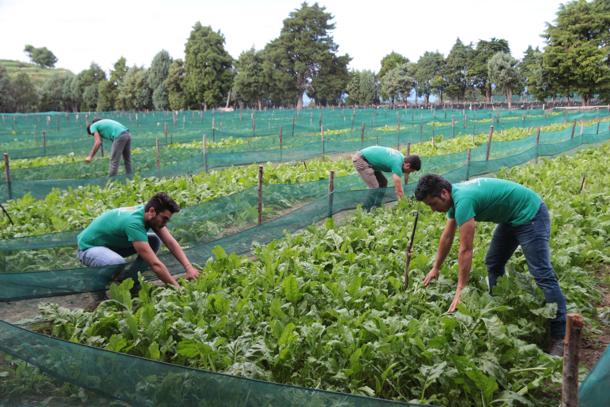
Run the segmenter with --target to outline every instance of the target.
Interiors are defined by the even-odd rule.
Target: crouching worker
[[[458,279],[456,291],[448,312],[454,312],[460,301],[462,289],[467,285],[471,268],[473,252],[473,242],[476,222],[493,222],[497,224],[485,259],[487,268],[490,290],[495,286],[497,279],[504,275],[506,263],[515,251],[517,247],[521,246],[529,271],[544,294],[546,303],[557,303],[557,314],[550,322],[550,333],[551,337],[549,353],[558,356],[562,355],[566,320],[566,302],[550,260],[550,218],[546,205],[535,192],[517,183],[505,180],[489,178],[481,178],[454,184],[435,174],[427,174],[420,179],[415,190],[416,199],[425,203],[434,211],[447,213],[447,220],[439,242],[438,250],[431,270],[424,279],[425,286],[439,276],[441,266],[451,247],[456,230],[459,226]]]
[[[385,194],[385,190],[388,186],[388,181],[382,172],[391,172],[397,200],[400,200],[404,195],[401,177],[404,176],[405,184],[407,183],[409,173],[420,170],[421,166],[421,161],[418,155],[405,156],[399,151],[388,147],[378,146],[373,146],[362,149],[352,156],[353,165],[362,179],[371,190],[367,196],[366,200],[363,206],[367,210],[382,205]]]
[[[129,278],[134,279],[134,294],[138,289],[137,272],[145,270],[147,264],[162,282],[173,286],[180,287],[163,262],[156,256],[162,241],[176,259],[181,263],[185,270],[187,279],[195,279],[200,272],[192,266],[181,247],[171,234],[166,226],[173,214],[179,212],[180,208],[176,202],[165,193],[161,192],[156,194],[144,205],[109,210],[93,220],[91,224],[77,236],[78,250],[77,255],[82,264],[89,267],[97,267],[126,264],[125,257],[135,254],[139,255],[130,267],[121,269],[114,279],[120,281]]]

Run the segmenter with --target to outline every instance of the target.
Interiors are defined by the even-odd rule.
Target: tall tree
[[[168,102],[170,110],[181,110],[187,108],[187,97],[183,87],[185,74],[184,61],[180,59],[176,59],[171,63],[167,78],[165,82],[165,87],[168,93]]]
[[[554,97],[555,93],[551,87],[548,78],[548,74],[545,70],[543,63],[543,52],[538,49],[538,47],[534,50],[530,45],[525,52],[522,60],[518,67],[519,70],[524,82],[523,84],[528,95],[534,96],[537,100],[542,102],[548,97]]]
[[[481,40],[477,43],[476,48],[472,54],[472,58],[469,71],[470,80],[473,87],[480,90],[485,96],[485,100],[489,103],[491,100],[492,87],[488,77],[488,62],[496,53],[501,52],[510,54],[510,50],[508,40],[492,38],[490,41]]]
[[[80,110],[87,110],[91,111],[96,110],[98,97],[99,82],[105,81],[106,77],[105,73],[97,63],[91,63],[89,68],[80,72],[76,77],[77,81],[76,85],[77,87],[77,91],[80,97]]]
[[[118,109],[118,102],[119,88],[128,70],[125,57],[121,57],[114,65],[109,77],[108,81],[103,81],[99,82],[99,90],[97,110],[100,111],[109,111]]]
[[[383,57],[381,61],[381,68],[378,74],[379,81],[382,81],[387,72],[391,70],[400,65],[407,64],[410,62],[409,59],[400,54],[393,51],[389,54]]]
[[[210,26],[202,26],[198,21],[194,26],[186,43],[185,58],[185,72],[184,87],[189,97],[190,104],[198,107],[210,105],[215,106],[222,104],[231,88],[233,77],[232,67],[233,60],[224,47],[225,38],[220,32],[214,32]]]
[[[469,81],[472,56],[474,51],[471,45],[464,45],[458,37],[455,43],[446,59],[445,70],[446,87],[445,92],[451,98],[459,100],[464,100],[467,88],[471,85]]]
[[[118,95],[119,107],[122,110],[144,110],[152,107],[152,93],[147,82],[147,70],[142,67],[132,66],[127,72],[122,83],[119,87],[119,97]]]
[[[0,66],[0,112],[14,112],[15,110],[13,94],[14,94],[11,81],[7,71],[3,66]]]
[[[445,63],[443,55],[438,52],[425,52],[417,62],[415,72],[415,79],[417,83],[417,87],[416,87],[418,95],[424,96],[425,105],[429,105],[429,99],[431,94],[440,90],[441,97],[442,99],[442,86],[439,87],[443,72]]]
[[[33,62],[38,65],[44,68],[46,67],[53,68],[57,60],[56,56],[49,50],[45,47],[37,48],[29,44],[25,46],[24,51]]]
[[[303,96],[306,92],[309,94],[317,92],[312,87],[314,83],[329,85],[338,76],[346,79],[347,72],[346,67],[349,62],[349,55],[337,56],[338,46],[330,33],[335,27],[331,22],[333,16],[316,3],[311,6],[304,2],[300,8],[290,13],[288,18],[284,20],[280,36],[269,43],[265,49],[266,71],[272,75],[273,82],[284,86],[283,93],[292,97],[299,110],[303,105]],[[331,94],[335,92],[335,85],[331,85],[328,89],[332,89]],[[326,63],[332,66],[323,67]]]
[[[68,110],[70,107],[63,97],[63,90],[65,85],[73,75],[69,73],[69,75],[58,73],[47,79],[43,84],[40,90],[40,102],[39,109],[42,111],[61,111]]]
[[[522,83],[521,75],[516,67],[518,61],[506,52],[498,52],[488,61],[488,77],[489,81],[505,92],[509,110],[512,106],[512,95],[515,90],[521,87]]]
[[[329,59],[321,63],[319,74],[314,78],[308,95],[316,101],[316,104],[324,106],[331,105],[338,105],[343,103],[343,97],[345,93],[349,79],[349,72],[347,68],[350,58],[348,55],[337,56],[332,54]]]
[[[38,102],[38,95],[29,75],[24,72],[19,72],[12,82],[13,97],[15,110],[17,112],[31,112],[37,110]]]
[[[408,64],[400,64],[386,73],[381,81],[381,93],[384,98],[389,99],[392,105],[397,101],[406,101],[415,85],[415,80],[411,72],[411,70]]]
[[[560,5],[555,24],[548,24],[544,34],[547,44],[544,51],[544,65],[552,85],[565,95],[569,95],[573,92],[577,92],[582,98],[583,105],[588,105],[592,97],[598,93],[604,94],[610,91],[610,38],[610,2],[606,0],[594,0],[589,2],[585,0],[576,0],[569,3]]]
[[[166,110],[169,106],[167,90],[165,86],[165,81],[167,78],[172,61],[171,57],[167,51],[163,50],[156,54],[152,61],[151,65],[148,71],[147,83],[152,92],[152,100],[154,109],[159,110]]]
[[[242,104],[250,105],[251,106],[256,105],[260,111],[262,107],[262,100],[265,95],[267,87],[267,83],[264,72],[262,52],[252,48],[249,50],[241,53],[236,63],[236,73],[233,85],[233,90],[235,94],[235,98]]]
[[[370,105],[379,101],[378,92],[379,94],[377,79],[374,73],[368,70],[362,71],[352,71],[350,74],[350,80],[347,86],[348,100],[348,104],[353,105]]]

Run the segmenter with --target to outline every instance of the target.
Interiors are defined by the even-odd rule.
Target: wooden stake
[[[566,331],[564,346],[563,367],[562,400],[561,401],[561,407],[574,407],[578,406],[578,376],[579,350],[582,330],[584,323],[582,316],[575,314],[567,314]]]
[[[46,136],[46,132],[44,129],[42,132],[42,137],[43,151],[43,155],[46,156],[46,151],[47,143]]]
[[[160,169],[160,145],[158,137],[156,139],[156,167],[159,172]]]
[[[167,122],[164,122],[164,133],[165,143],[167,146],[168,142],[168,129]]]
[[[574,119],[572,128],[571,133],[571,139],[575,138],[574,137],[575,130],[576,124],[576,119],[575,121]]]
[[[207,140],[207,136],[205,133],[203,136],[203,145],[204,165],[204,169],[207,174],[208,171],[208,151]]]
[[[322,158],[324,158],[325,154],[325,146],[324,131],[324,127],[325,126],[321,125],[321,135],[322,153]]]
[[[491,146],[494,129],[494,127],[492,124],[490,127],[490,131],[488,137],[487,144],[486,157],[486,161],[488,161],[490,157]]]
[[[4,153],[4,154],[5,176],[7,184],[8,194],[8,199],[12,199],[11,177],[10,170],[10,162],[9,155],[8,153]]]
[[[283,129],[284,128],[280,127],[279,139],[280,149],[280,162],[282,161],[283,157]]]
[[[259,165],[258,172],[258,225],[262,224],[262,220],[263,200],[263,165]]]
[[[536,163],[538,163],[539,154],[540,136],[540,127],[537,128],[536,143]]]
[[[363,121],[361,124],[361,147],[363,147],[364,143],[365,124]]]
[[[328,218],[332,218],[333,212],[334,191],[334,185],[335,171],[331,170],[329,173],[329,199],[328,214]]]
[[[466,171],[465,180],[469,180],[470,165],[471,159],[471,148],[467,149],[467,156]]]

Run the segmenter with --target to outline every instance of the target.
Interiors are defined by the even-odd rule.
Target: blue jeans
[[[550,326],[551,336],[556,339],[565,337],[566,311],[566,301],[559,285],[557,277],[551,265],[549,241],[550,235],[550,219],[546,205],[542,202],[539,209],[532,221],[515,227],[507,224],[497,224],[485,261],[487,266],[490,289],[494,287],[498,278],[505,274],[505,265],[516,249],[520,245],[526,259],[529,271],[544,294],[546,303],[557,303],[557,313],[555,318],[551,320]]]
[[[131,246],[126,248],[112,249],[101,246],[90,248],[86,250],[78,250],[77,256],[82,264],[89,267],[100,267],[112,265],[125,265],[126,261],[124,257],[130,256],[136,253],[135,247]],[[127,278],[133,278],[137,285],[137,272],[145,270],[147,265],[139,255],[129,268],[122,267],[115,277],[116,280],[121,281]],[[154,252],[157,253],[161,244],[160,238],[155,233],[148,233],[148,242]]]

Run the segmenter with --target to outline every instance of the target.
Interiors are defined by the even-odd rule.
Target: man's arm
[[[460,226],[460,247],[458,257],[458,282],[455,295],[448,312],[454,312],[459,304],[462,290],[468,283],[472,260],[473,252],[473,242],[475,231],[475,222],[474,218],[472,218]]]
[[[440,238],[436,256],[431,271],[426,276],[424,280],[424,286],[428,286],[430,282],[438,277],[440,273],[440,269],[452,245],[454,238],[456,227],[456,223],[455,219],[448,219]]]
[[[148,264],[156,275],[164,282],[175,287],[179,288],[180,286],[171,274],[167,268],[160,260],[156,255],[150,246],[148,242],[140,241],[134,241],[133,245],[138,255]]]
[[[179,244],[171,234],[166,226],[155,232],[174,256],[177,260],[181,263],[185,270],[187,279],[190,280],[198,277],[199,271],[191,264],[183,250]]]
[[[90,153],[86,158],[85,160],[87,163],[91,162],[93,158],[101,146],[102,144],[102,140],[100,134],[96,131],[94,134],[94,143],[92,149]]]
[[[396,195],[398,200],[400,200],[404,195],[403,189],[402,186],[402,182],[401,178],[397,175],[393,173],[392,178],[394,183]]]

